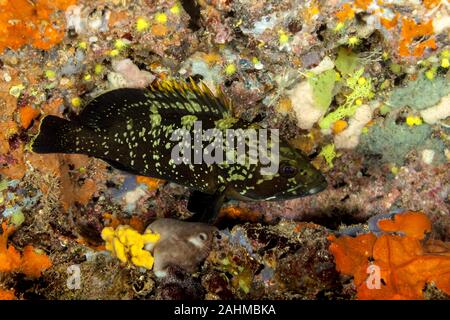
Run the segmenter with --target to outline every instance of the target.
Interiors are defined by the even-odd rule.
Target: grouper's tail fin
[[[42,120],[40,125],[38,134],[32,139],[30,146],[32,151],[38,153],[77,153],[75,143],[77,134],[79,134],[81,127],[75,122],[69,121],[65,119],[50,115],[46,115]]]

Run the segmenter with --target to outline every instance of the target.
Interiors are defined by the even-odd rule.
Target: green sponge
[[[396,124],[394,119],[388,118],[384,124],[377,124],[370,127],[367,133],[362,135],[358,148],[362,153],[372,155],[382,155],[381,161],[387,163],[394,163],[397,165],[403,165],[406,156],[410,151],[415,150],[432,149],[436,151],[436,161],[441,162],[444,158],[444,144],[441,140],[431,137],[432,132],[432,128],[428,125],[413,126],[411,127],[404,124]]]
[[[389,105],[394,108],[399,108],[408,106],[414,109],[419,110],[425,109],[436,105],[440,100],[443,97],[450,94],[450,81],[442,77],[437,77],[432,80],[427,79],[425,76],[421,75],[415,81],[410,81],[406,87],[398,88],[393,91],[388,101]]]
[[[332,70],[328,70],[318,75],[312,76],[307,79],[312,88],[315,105],[319,107],[322,110],[326,111],[330,105],[332,101],[333,97],[333,91],[336,80],[336,73],[333,68]]]

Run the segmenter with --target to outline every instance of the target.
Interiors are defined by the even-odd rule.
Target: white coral
[[[443,16],[432,20],[434,21],[433,22],[434,33],[438,34],[445,31],[450,28],[450,17],[448,16]]]
[[[372,107],[368,105],[362,105],[356,110],[355,114],[349,121],[349,126],[343,131],[335,136],[334,140],[336,148],[341,149],[351,149],[355,148],[358,144],[360,135],[364,127],[372,118],[372,114],[375,107]]]
[[[441,99],[440,103],[434,106],[427,109],[421,111],[420,113],[424,121],[429,124],[434,124],[438,121],[445,118],[450,117],[450,95],[447,95],[447,96]]]
[[[150,72],[141,70],[129,59],[125,59],[118,61],[113,61],[112,66],[115,73],[120,74],[126,82],[124,83],[126,87],[143,88],[150,85],[155,78]]]
[[[123,88],[127,87],[127,80],[120,74],[116,72],[109,72],[107,76],[108,81],[109,83],[110,89],[114,89]]]
[[[303,81],[296,85],[293,89],[288,92],[288,95],[292,103],[292,105],[297,121],[298,126],[302,129],[308,130],[312,128],[315,123],[325,114],[326,110],[315,105],[314,100],[312,87],[310,85],[307,81]]]
[[[317,75],[318,75],[324,72],[332,69],[335,67],[335,63],[334,62],[330,57],[326,56],[319,64],[319,65],[309,71]]]
[[[86,27],[86,19],[82,18],[82,14],[81,14],[83,7],[83,5],[72,5],[67,8],[65,13],[66,19],[66,24],[68,29],[69,29],[73,28],[77,34],[81,34],[85,31]]]

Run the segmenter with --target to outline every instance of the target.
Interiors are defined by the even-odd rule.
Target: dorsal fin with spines
[[[168,100],[174,99],[179,101],[181,99],[184,104],[190,104],[196,112],[201,112],[212,113],[216,115],[225,116],[230,113],[232,107],[230,101],[226,99],[222,91],[218,88],[218,94],[216,95],[210,90],[206,84],[202,82],[198,85],[191,77],[188,81],[164,80],[159,82],[155,85],[151,85],[149,96],[153,94],[157,96],[161,94]]]
[[[79,115],[78,120],[88,126],[102,128],[108,127],[116,119],[115,115],[120,114],[125,115],[140,112],[141,108],[153,108],[159,112],[172,113],[183,115],[194,114],[192,115],[207,114],[217,118],[222,118],[230,115],[231,108],[231,104],[219,88],[216,96],[203,82],[199,85],[191,78],[189,82],[184,81],[170,80],[161,81],[152,86],[148,89],[141,89],[125,88],[112,90],[100,95],[89,102]]]

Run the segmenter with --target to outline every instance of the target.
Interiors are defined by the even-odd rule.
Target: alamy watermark
[[[272,175],[278,173],[279,161],[279,129],[230,129],[222,130],[215,128],[203,130],[201,121],[195,121],[193,125],[193,130],[189,130],[185,128],[181,128],[174,130],[170,138],[171,141],[179,142],[172,148],[171,159],[175,165],[183,164],[187,165],[204,163],[209,164],[227,165],[237,163],[241,165],[255,164],[261,164],[261,174],[266,175]],[[204,148],[204,143],[210,143]]]
[[[81,289],[81,272],[80,265],[76,264],[68,267],[66,271],[68,275],[68,277],[66,283],[68,289],[75,290]]]
[[[381,271],[380,267],[374,264],[370,265],[369,265],[366,271],[369,275],[367,279],[366,280],[366,285],[368,289],[381,289]]]

